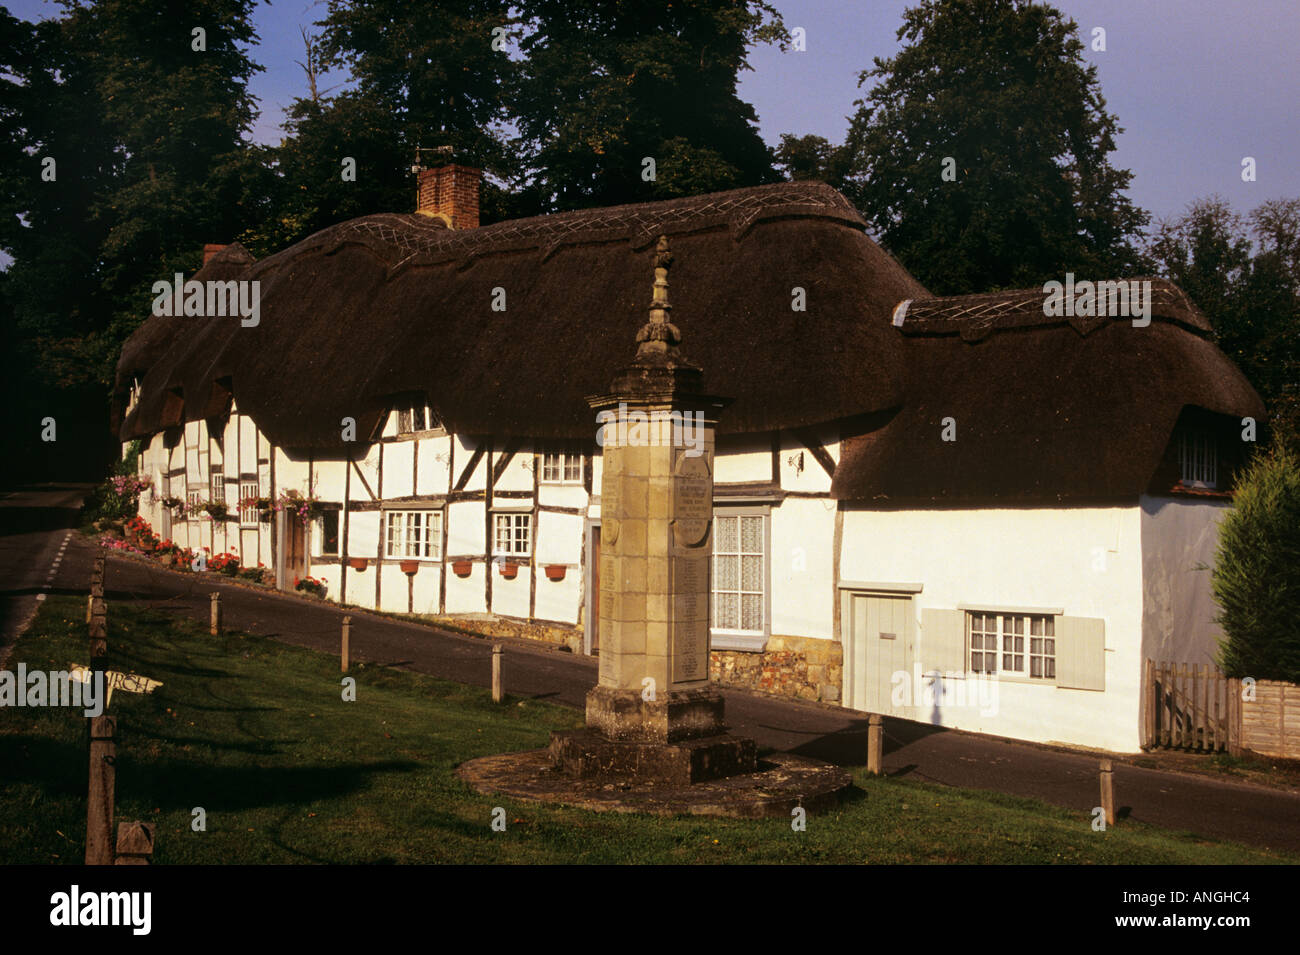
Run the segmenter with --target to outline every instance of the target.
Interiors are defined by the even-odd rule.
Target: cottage
[[[230,317],[150,317],[125,345],[118,371],[122,441],[145,441],[140,467],[159,491],[140,513],[176,541],[265,562],[285,588],[305,574],[324,580],[329,598],[353,605],[436,616],[487,632],[510,631],[599,653],[601,454],[588,402],[630,358],[650,300],[651,257],[659,235],[671,244],[670,298],[688,359],[703,368],[708,391],[734,399],[719,415],[713,516],[711,671],[715,681],[1004,736],[1132,751],[1138,749],[1144,657],[1210,661],[1216,636],[1206,571],[1243,447],[1243,419],[1263,416],[1260,398],[1210,339],[1206,320],[1171,283],[1150,278],[1149,323],[1110,315],[1046,314],[1042,289],[935,298],[866,235],[864,220],[840,194],[822,183],[790,183],[478,226],[474,170],[452,165],[421,173],[418,213],[372,215],[333,226],[259,262],[235,244],[207,259],[194,280],[260,282],[260,322],[251,328]],[[184,518],[162,499],[226,504],[225,519]],[[290,493],[308,503],[299,513],[247,503]]]

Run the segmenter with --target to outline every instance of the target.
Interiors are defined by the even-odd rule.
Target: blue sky
[[[1129,195],[1157,218],[1178,214],[1193,199],[1218,193],[1244,213],[1266,199],[1300,195],[1300,126],[1295,117],[1300,98],[1300,1],[1286,0],[1058,0],[1054,5],[1076,21],[1086,44],[1094,27],[1105,28],[1107,51],[1085,53],[1098,67],[1103,96],[1124,129],[1112,162],[1135,173]],[[839,142],[860,91],[855,77],[878,56],[891,56],[898,48],[896,35],[907,0],[771,0],[790,26],[806,29],[807,51],[782,53],[770,47],[752,52],[753,71],[742,76],[740,94],[756,108],[763,138],[774,145],[783,132],[818,134]],[[252,83],[263,109],[253,136],[263,142],[278,142],[284,106],[305,90],[299,29],[324,15],[325,3],[309,0],[278,0],[257,7],[256,23],[261,42],[251,55],[266,68]],[[50,0],[21,0],[7,4],[12,13],[31,19],[57,15],[59,8]],[[1241,160],[1247,155],[1257,160],[1257,182],[1241,180]]]

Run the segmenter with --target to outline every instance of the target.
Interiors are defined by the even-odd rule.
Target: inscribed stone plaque
[[[708,678],[708,638],[707,619],[708,555],[698,552],[688,557],[679,557],[674,560],[672,650],[672,679],[674,683],[697,682]]]
[[[674,471],[674,500],[673,529],[675,542],[678,547],[700,547],[706,539],[712,515],[712,478],[708,462],[704,455],[690,456],[683,452],[678,459]]]
[[[620,531],[622,481],[623,477],[621,469],[615,470],[608,466],[603,473],[601,495],[602,545],[612,545],[617,543]]]

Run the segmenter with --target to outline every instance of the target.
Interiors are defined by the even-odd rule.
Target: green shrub
[[[1300,459],[1279,440],[1266,454],[1257,455],[1236,486],[1235,505],[1222,522],[1212,588],[1222,614],[1215,619],[1225,632],[1220,644],[1219,664],[1228,676],[1300,682]]]

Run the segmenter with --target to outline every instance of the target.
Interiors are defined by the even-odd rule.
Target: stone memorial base
[[[723,722],[723,697],[711,687],[671,692],[645,701],[638,692],[596,686],[587,696],[586,729],[553,731],[548,749],[480,758],[463,764],[456,773],[478,791],[499,793],[533,801],[554,802],[595,810],[744,817],[787,816],[796,805],[810,810],[831,805],[852,786],[849,772],[831,765],[782,753],[759,760],[755,741],[730,734]]]
[[[555,769],[550,748],[484,757],[463,763],[456,771],[458,776],[478,792],[499,794],[526,801],[556,804],[596,811],[645,813],[658,816],[691,815],[738,818],[789,817],[796,806],[811,812],[832,808],[853,787],[848,771],[832,765],[783,753],[760,758],[754,771],[688,785],[674,785],[642,776],[618,774],[583,777]]]

